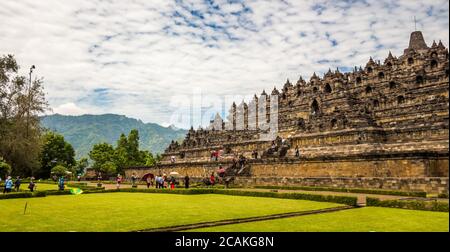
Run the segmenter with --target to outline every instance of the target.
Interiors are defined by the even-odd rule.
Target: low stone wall
[[[270,159],[250,159],[248,162],[251,168],[251,175],[254,177],[449,177],[448,169],[449,161],[448,156],[437,157],[421,156],[402,157],[388,156],[378,156],[368,157],[330,158]],[[125,170],[125,174],[128,178],[133,173],[139,176],[150,172],[157,174],[168,174],[173,171],[195,177],[207,177],[217,170],[220,164],[225,168],[231,165],[231,161],[213,162],[206,161],[202,162],[179,162],[171,164],[164,164],[153,168],[145,167],[131,167]]]
[[[268,159],[249,159],[251,177],[246,178],[238,177],[235,183],[249,185],[287,185],[310,186],[341,187],[370,188],[401,190],[410,190],[426,191],[432,193],[448,192],[448,156],[431,156],[427,154],[421,155],[416,155],[398,157],[390,155],[378,155],[362,157],[332,158]],[[231,165],[231,161],[217,162],[207,162],[184,162],[160,165],[156,167],[130,167],[125,170],[125,176],[130,177],[134,172],[139,178],[147,173],[160,174],[168,174],[172,172],[178,172],[181,176],[189,175],[193,181],[199,181],[203,178],[208,178],[212,173],[216,173],[220,164],[225,168]]]
[[[249,178],[237,177],[234,182],[236,185],[245,186],[263,185],[282,186],[310,186],[325,187],[348,188],[357,188],[380,189],[391,190],[414,191],[425,191],[428,193],[449,193],[449,177],[435,177],[413,178],[392,178],[372,177],[360,178],[338,177],[334,178],[320,177],[296,178],[288,177],[253,177]]]

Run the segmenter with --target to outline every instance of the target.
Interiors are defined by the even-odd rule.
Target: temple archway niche
[[[311,115],[318,115],[320,111],[319,103],[318,103],[316,99],[314,99],[311,105]]]
[[[332,88],[331,88],[330,84],[326,83],[328,84],[326,84],[324,89],[326,93],[331,93],[332,92]]]

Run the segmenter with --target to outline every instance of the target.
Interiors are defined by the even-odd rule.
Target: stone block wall
[[[449,193],[449,177],[428,177],[416,178],[370,177],[359,178],[347,177],[338,177],[334,178],[320,177],[297,178],[289,177],[260,177],[244,178],[240,177],[235,180],[235,185],[248,186],[260,185],[283,186],[310,186],[325,187],[348,188],[357,188],[378,189],[391,190],[414,191],[425,191],[429,193]]]
[[[237,177],[235,183],[249,185],[293,185],[350,187],[391,189],[398,190],[423,190],[434,193],[448,191],[448,156],[438,157],[417,156],[399,158],[374,156],[374,157],[359,158],[352,157],[337,159],[316,159],[312,158],[290,159],[266,159],[248,160],[251,168],[251,177]],[[220,164],[225,168],[231,165],[230,161],[218,162],[206,162],[186,162],[160,165],[156,167],[132,167],[125,170],[125,176],[130,177],[133,173],[140,177],[148,173],[152,173],[156,175],[168,174],[173,171],[177,172],[183,176],[188,175],[196,182],[216,172]]]

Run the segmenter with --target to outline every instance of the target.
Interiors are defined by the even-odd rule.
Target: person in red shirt
[[[225,175],[225,169],[221,166],[223,165],[220,165],[218,171],[217,171],[219,178],[219,183],[222,181]]]
[[[215,183],[215,177],[213,172],[210,177],[210,182],[213,187]]]

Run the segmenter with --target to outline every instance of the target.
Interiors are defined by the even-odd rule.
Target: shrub
[[[418,197],[426,197],[426,192],[420,191],[407,191],[385,190],[374,189],[354,188],[344,188],[324,187],[290,186],[255,186],[254,188],[270,189],[291,190],[317,191],[333,191],[338,192],[361,193],[369,194],[392,195],[405,196]]]
[[[348,205],[355,206],[357,205],[357,198],[355,197],[342,196],[322,195],[317,195],[297,193],[286,193],[264,192],[245,191],[233,190],[228,190],[208,188],[177,189],[172,190],[166,189],[143,189],[125,188],[123,189],[105,190],[100,192],[108,193],[113,192],[129,192],[152,193],[182,194],[219,194],[239,196],[267,197],[277,198],[292,199],[308,200],[312,201],[331,202]],[[97,191],[88,191],[84,193],[97,193]]]
[[[395,208],[399,208],[417,210],[434,211],[445,212],[449,212],[449,204],[445,202],[431,201],[408,200],[384,200],[382,201],[376,198],[367,197],[366,205],[369,206],[386,207]]]
[[[71,190],[47,190],[49,191],[45,191],[47,196],[60,195],[67,195],[71,194],[70,191]]]
[[[45,197],[47,195],[47,191],[37,191],[33,193],[33,197]]]
[[[34,195],[30,192],[16,192],[18,193],[14,193],[0,194],[0,199],[5,199],[22,198],[28,198],[33,196]]]
[[[11,170],[11,166],[7,163],[6,162],[3,158],[3,157],[0,156],[0,176],[1,178],[6,177],[6,175],[10,174],[12,169]]]
[[[95,186],[88,186],[87,183],[66,183],[67,187],[79,188],[83,190],[96,189],[99,187]],[[100,187],[103,188],[105,187]]]
[[[64,166],[60,165],[57,165],[51,169],[51,174],[53,174],[57,176],[65,176],[67,174],[67,170]]]
[[[449,198],[449,194],[447,193],[440,193],[439,195],[438,193],[438,198]]]
[[[246,196],[265,197],[269,197],[289,199],[295,199],[326,202],[331,202],[348,205],[353,206],[357,206],[357,198],[355,197],[344,196],[324,195],[309,194],[297,193],[287,193],[265,192],[244,191],[232,190],[216,190],[215,194],[216,193],[224,194],[229,195]]]
[[[294,199],[316,201],[327,202],[331,202],[353,206],[357,206],[357,198],[355,197],[342,196],[324,195],[318,195],[298,193],[286,193],[264,192],[230,190],[207,188],[177,189],[172,190],[168,189],[147,189],[129,188],[108,190],[104,190],[104,188],[97,188],[93,189],[82,190],[86,194],[93,193],[103,193],[126,192],[153,193],[182,194],[190,195],[195,194],[220,194],[238,196],[265,197],[289,199]],[[44,191],[35,194],[27,193],[17,193],[23,196],[18,195],[16,198],[31,197],[44,197],[50,195],[66,195],[70,194],[70,190],[58,191],[60,190],[50,190]]]

